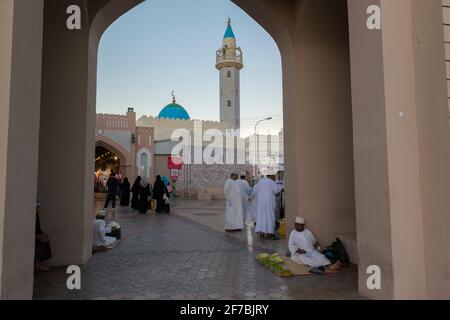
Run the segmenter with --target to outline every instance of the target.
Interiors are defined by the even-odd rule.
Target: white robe
[[[283,190],[283,186],[276,183],[272,180],[267,178],[263,178],[258,184],[256,188],[257,189],[256,206],[256,232],[260,232],[270,234],[274,234],[275,230],[276,223],[275,218],[275,212],[276,204],[275,195]]]
[[[299,232],[295,230],[291,232],[289,240],[289,250],[291,254],[291,259],[298,264],[307,265],[313,268],[318,267],[330,265],[331,263],[327,258],[314,247],[314,244],[317,242],[312,232],[307,229],[306,228],[303,232]],[[297,252],[299,249],[304,250],[307,254],[298,254]]]
[[[258,194],[259,184],[256,184],[253,189],[252,194],[252,199],[253,210],[252,215],[252,219],[256,224],[257,218],[257,198]]]
[[[242,201],[241,191],[238,182],[231,179],[228,179],[225,184],[224,191],[226,202],[225,225],[225,230],[239,230],[244,228],[243,220],[244,220]]]
[[[117,240],[116,238],[106,236],[106,233],[111,233],[111,228],[106,227],[106,223],[104,220],[96,219],[93,223],[93,246],[98,247],[102,247],[100,246],[106,247],[111,245],[115,243]]]
[[[248,198],[252,191],[252,189],[247,181],[242,179],[237,181],[239,185],[241,194],[243,210],[243,214],[244,220],[247,220],[249,218],[247,213],[248,211]]]

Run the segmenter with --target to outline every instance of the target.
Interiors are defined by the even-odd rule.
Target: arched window
[[[230,100],[227,101],[227,106],[230,107],[232,106],[232,101]]]
[[[141,156],[140,162],[141,166],[140,171],[143,179],[145,179],[149,178],[148,175],[148,157],[147,153],[142,153]]]
[[[227,77],[230,78],[232,77],[232,75],[231,71],[227,71]]]
[[[152,169],[153,163],[152,165],[153,159],[152,153],[149,149],[143,148],[137,152],[136,159],[136,166],[138,175],[139,175],[143,178],[151,178],[150,175],[151,167]]]

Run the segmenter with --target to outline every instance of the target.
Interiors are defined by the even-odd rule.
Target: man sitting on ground
[[[291,232],[289,240],[289,250],[291,254],[291,259],[298,264],[307,265],[313,268],[321,268],[324,272],[327,266],[329,271],[337,271],[341,266],[340,260],[333,264],[320,252],[320,246],[311,231],[305,228],[305,220],[298,216],[295,221],[295,229]]]
[[[102,211],[97,212],[96,219],[93,223],[93,244],[94,250],[99,250],[97,249],[103,250],[112,245],[118,240],[113,237],[106,236],[106,234],[111,232],[111,229],[107,227],[105,222],[106,212],[105,210],[100,210]]]

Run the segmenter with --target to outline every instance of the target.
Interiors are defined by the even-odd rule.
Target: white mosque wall
[[[230,176],[230,174],[234,172],[239,174],[245,172],[251,173],[251,168],[247,165],[228,165],[216,164],[212,165],[200,164],[185,165],[181,171],[180,169],[180,176],[177,185],[177,192],[179,195],[190,196],[188,197],[195,196],[206,191],[214,190],[214,197],[223,196],[223,192],[222,192],[225,182]]]
[[[216,129],[222,132],[226,131],[227,127],[226,123],[214,121],[194,120],[172,119],[163,119],[152,117],[143,116],[137,120],[137,126],[144,127],[150,127],[154,128],[154,137],[155,141],[170,140],[173,132],[178,129],[185,129],[190,132],[194,132],[194,127],[195,123],[201,122],[203,132],[212,129]]]

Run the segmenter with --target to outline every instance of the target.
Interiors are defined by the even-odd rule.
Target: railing
[[[217,51],[216,58],[216,62],[219,63],[226,61],[232,61],[236,62],[243,63],[243,57],[242,50],[239,48],[225,48],[227,49],[222,49]]]

